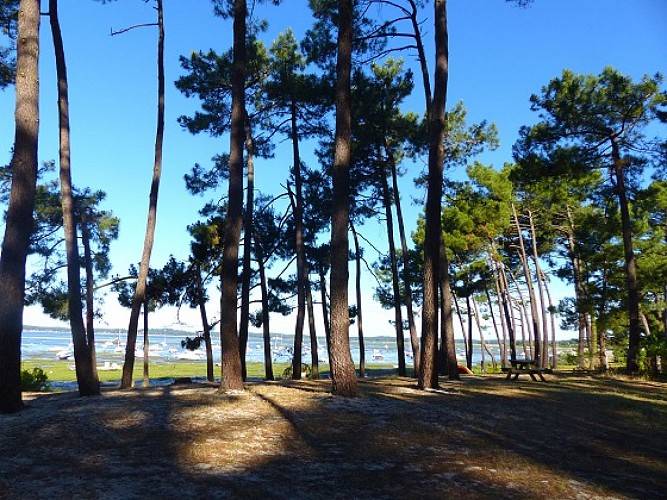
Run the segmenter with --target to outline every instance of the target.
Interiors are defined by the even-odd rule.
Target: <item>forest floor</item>
[[[74,392],[24,394],[27,409],[15,415],[0,415],[0,499],[73,498],[115,499],[132,498],[290,498],[532,498],[664,498],[667,493],[667,386],[662,383],[636,379],[547,374],[547,382],[507,381],[501,376],[465,376],[458,382],[443,380],[440,390],[419,391],[412,379],[393,377],[368,378],[359,382],[361,397],[350,399],[330,395],[330,381],[266,382],[249,383],[245,392],[221,395],[215,386],[204,384],[182,384],[125,391],[104,389],[101,397],[81,398]]]

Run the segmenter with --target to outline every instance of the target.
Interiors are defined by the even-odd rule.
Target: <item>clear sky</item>
[[[566,68],[582,73],[598,74],[608,64],[638,80],[642,75],[667,71],[667,0],[536,0],[530,8],[521,9],[499,0],[449,0],[450,65],[448,107],[462,99],[473,123],[485,119],[498,125],[502,147],[480,159],[499,167],[511,158],[511,147],[521,126],[536,122],[536,115],[529,110],[529,96]],[[141,28],[112,38],[109,31],[156,20],[152,1],[124,0],[103,4],[94,0],[62,1],[59,10],[66,53],[70,88],[73,183],[107,191],[106,209],[111,209],[121,220],[120,238],[112,245],[113,274],[124,274],[130,264],[138,262],[142,251],[153,162],[156,113],[156,27]],[[185,227],[198,219],[197,211],[208,198],[192,198],[186,193],[182,177],[196,163],[208,166],[213,155],[228,151],[230,139],[191,135],[179,127],[175,118],[199,109],[196,100],[184,98],[172,84],[182,73],[177,57],[197,50],[227,51],[231,43],[231,22],[214,17],[209,0],[164,0],[167,93],[164,162],[152,267],[161,267],[170,255],[186,259],[190,246]],[[42,161],[58,158],[55,73],[48,18],[42,18],[40,157]],[[278,33],[291,27],[298,39],[311,24],[306,1],[284,0],[281,6],[258,5],[254,16],[267,19],[270,27],[263,39],[268,46]],[[285,181],[291,159],[279,152],[275,159],[257,162],[257,188],[266,193],[276,193],[278,184]],[[8,164],[13,137],[14,93],[10,88],[0,93],[0,162]],[[393,335],[388,321],[393,315],[372,304],[369,290],[365,306],[367,335]],[[423,167],[410,164],[408,174],[402,179],[403,199],[408,228],[413,228],[421,207],[409,202],[420,195],[411,182]],[[130,315],[109,295],[103,325],[125,329]],[[177,327],[175,311],[166,309],[152,318],[152,325]],[[25,324],[55,324],[33,307],[26,309]],[[293,320],[274,318],[272,331],[293,332]],[[418,88],[405,107],[423,112],[423,97]],[[424,25],[428,54],[432,54],[433,23],[429,18]],[[180,320],[199,328],[195,312],[184,311]],[[386,235],[369,223],[368,236],[386,242]],[[217,317],[217,304],[212,301],[209,315]],[[407,65],[415,64],[413,54],[404,55]],[[314,165],[313,155],[305,151],[307,163]]]

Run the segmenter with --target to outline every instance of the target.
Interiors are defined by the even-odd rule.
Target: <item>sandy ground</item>
[[[460,382],[443,381],[440,391],[417,391],[414,380],[395,378],[368,379],[360,382],[361,396],[352,400],[331,396],[328,381],[250,383],[243,393],[220,394],[215,386],[195,384],[128,390],[105,390],[101,397],[81,398],[75,393],[25,394],[26,410],[14,415],[0,415],[0,499],[69,498],[117,499],[132,498],[376,498],[665,498],[667,494],[667,391],[664,383],[550,375],[547,383],[522,380],[507,383],[501,376],[466,377]]]

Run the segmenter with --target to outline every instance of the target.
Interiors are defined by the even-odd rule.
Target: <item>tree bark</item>
[[[392,187],[394,203],[396,207],[396,216],[398,224],[402,252],[403,266],[403,286],[404,293],[403,298],[406,308],[406,314],[409,328],[412,352],[413,354],[413,366],[415,375],[419,374],[420,356],[420,349],[413,308],[412,290],[412,286],[410,274],[409,251],[408,247],[403,214],[400,199],[397,170],[395,161],[391,158],[390,162],[392,179]],[[451,318],[451,305],[450,303],[449,315]]]
[[[542,366],[542,347],[541,328],[534,288],[530,268],[529,268],[527,255],[524,244],[522,231],[514,204],[512,204],[512,212],[515,225],[517,232],[517,238],[519,245],[519,255],[523,270],[530,302],[531,322],[534,341],[534,350],[533,354],[535,362],[537,366]]]
[[[352,0],[338,0],[338,46],[336,70],[336,116],[335,153],[333,175],[333,205],[331,239],[331,308],[330,359],[333,393],[340,396],[353,397],[357,395],[357,382],[349,344],[348,284],[349,280],[348,259],[349,245],[348,234],[349,212],[349,172],[351,160],[351,73],[353,26],[352,18],[353,14]]]
[[[401,301],[401,294],[399,282],[398,267],[394,237],[393,216],[391,208],[391,197],[388,183],[384,170],[378,170],[379,178],[382,188],[386,222],[390,263],[392,276],[395,329],[398,359],[398,375],[405,377],[407,374],[406,370],[402,312]]]
[[[535,267],[535,278],[537,286],[540,306],[540,314],[542,321],[542,341],[540,354],[541,364],[543,368],[548,365],[549,329],[549,325],[547,315],[547,310],[545,302],[545,298],[543,274],[539,262],[539,257],[537,247],[537,239],[534,221],[533,212],[528,209],[528,216],[531,239],[532,255]]]
[[[357,311],[357,321],[359,345],[360,362],[359,363],[359,374],[362,378],[366,376],[365,367],[366,362],[365,355],[365,347],[363,327],[362,293],[361,286],[361,250],[357,233],[354,224],[349,224],[352,232],[355,250],[355,284]]]
[[[21,343],[25,290],[25,268],[33,222],[38,164],[39,93],[38,74],[40,12],[39,0],[21,0],[18,21],[15,122],[16,123],[13,154],[11,162],[12,178],[9,205],[6,216],[5,231],[0,258],[0,413],[11,413],[19,411],[23,405],[21,397]]]
[[[505,357],[504,342],[501,342],[500,334],[497,322],[493,308],[492,303],[491,296],[489,291],[488,286],[485,286],[485,295],[489,309],[489,314],[491,317],[495,335],[500,355],[501,355],[501,366],[505,366]],[[501,313],[501,322],[504,321]]]
[[[448,42],[446,0],[435,0],[435,40],[436,62],[432,105],[428,115],[429,131],[429,158],[424,253],[424,275],[422,321],[422,339],[418,387],[422,389],[438,387],[437,357],[438,325],[438,311],[439,255],[441,224],[441,208],[444,154],[445,114],[448,74]]]
[[[162,0],[157,0],[158,24],[158,54],[157,58],[158,74],[158,91],[157,124],[155,146],[155,158],[149,200],[149,205],[147,223],[139,274],[132,303],[130,319],[128,329],[125,358],[120,388],[124,389],[133,387],[133,373],[135,358],[135,352],[140,310],[146,298],[146,284],[154,240],[154,236],[157,219],[157,206],[162,167],[162,159],[164,128],[164,98],[165,86],[164,63],[164,32]]]
[[[197,300],[200,312],[201,319],[206,352],[207,377],[207,381],[212,382],[214,381],[213,358],[211,336],[211,328],[208,321],[205,302],[203,285],[201,277],[201,266],[198,262],[195,269],[197,280]]]
[[[328,358],[330,363],[331,355],[331,327],[329,315],[329,308],[326,291],[327,289],[326,276],[324,271],[320,271],[319,275],[320,279],[320,289],[322,309],[323,320],[325,332],[325,338]]]
[[[628,374],[639,372],[640,342],[639,294],[636,263],[636,258],[634,254],[632,238],[633,233],[625,182],[623,167],[626,162],[621,158],[616,138],[611,138],[612,148],[613,169],[616,180],[616,188],[621,216],[622,234],[626,273],[626,282],[628,294],[629,339],[626,369]]]
[[[270,316],[268,290],[263,250],[260,238],[259,241],[256,233],[254,239],[260,243],[254,246],[258,265],[260,281],[261,297],[262,323],[264,358],[265,380],[274,380],[271,351],[270,326]]]
[[[244,228],[243,267],[241,281],[241,303],[239,333],[239,353],[243,380],[247,379],[246,357],[249,329],[250,303],[250,280],[252,271],[251,266],[253,226],[254,200],[254,142],[249,118],[246,114],[245,121],[245,139],[247,155],[247,178],[246,207],[244,221]]]
[[[149,327],[148,329],[149,321],[149,301],[147,296],[143,306],[144,315],[143,316],[143,330],[144,334],[143,343],[143,374],[142,387],[149,387],[150,383],[149,374]]]
[[[86,296],[85,300],[86,304],[86,334],[89,351],[90,362],[92,366],[93,374],[94,379],[99,381],[96,359],[95,334],[94,331],[94,293],[95,287],[92,254],[90,244],[90,233],[88,224],[87,207],[80,207],[81,213],[81,222],[82,244],[84,252],[84,258],[86,281]]]
[[[312,292],[309,279],[307,280],[306,287],[306,298],[309,328],[311,351],[311,380],[319,380],[319,357],[317,336],[315,327],[314,306],[312,296]]]
[[[449,380],[459,380],[458,363],[456,356],[456,348],[454,334],[453,312],[452,305],[452,295],[448,270],[449,266],[446,248],[444,242],[444,237],[441,232],[440,260],[439,263],[441,271],[440,276],[441,312],[442,335],[441,356],[444,362]]]
[[[290,120],[293,157],[293,166],[295,185],[295,199],[292,200],[295,228],[295,243],[297,266],[297,310],[294,340],[294,350],[292,374],[292,378],[296,380],[301,378],[302,348],[303,334],[306,310],[306,260],[303,236],[303,196],[298,132],[296,103],[292,99]]]
[[[245,0],[234,0],[232,92],[232,107],[230,139],[228,209],[225,226],[223,257],[221,268],[221,323],[222,374],[220,392],[235,391],[244,389],[237,331],[237,315],[238,256],[243,210],[243,172],[244,166],[243,155],[245,132],[244,132],[246,116],[245,105],[246,49],[246,19],[247,9]]]
[[[49,17],[54,47],[58,85],[59,131],[59,172],[67,264],[68,311],[73,342],[77,382],[80,396],[99,395],[99,383],[94,374],[94,362],[91,358],[83,317],[81,288],[80,261],[71,173],[71,161],[68,86],[64,47],[59,22],[57,0],[49,0]]]

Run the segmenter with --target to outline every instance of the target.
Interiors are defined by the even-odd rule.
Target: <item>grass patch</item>
[[[149,376],[151,380],[160,380],[182,378],[206,378],[206,364],[202,362],[181,361],[164,363],[152,363],[149,367]],[[42,369],[47,376],[49,382],[76,382],[76,375],[73,361],[49,360],[27,360],[22,362],[22,370],[32,371],[36,369]],[[395,375],[398,371],[389,364],[375,364],[366,368],[366,376],[371,377]],[[263,380],[265,375],[264,365],[260,362],[252,362],[247,364],[248,379]],[[98,370],[100,382],[107,383],[119,382],[122,374],[122,363],[119,370]],[[284,371],[292,365],[285,362],[273,363],[274,378],[280,379]],[[135,380],[143,379],[143,362],[139,360],[135,364],[133,374]],[[321,378],[329,378],[329,366],[321,363],[319,371]],[[214,366],[214,375],[217,381],[220,377],[221,371],[220,366]]]

